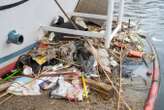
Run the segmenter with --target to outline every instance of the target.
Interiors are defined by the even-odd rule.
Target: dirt
[[[0,110],[89,110],[87,109],[94,110],[113,110],[114,105],[112,100],[111,99],[107,100],[102,99],[102,97],[101,96],[96,94],[97,93],[90,95],[93,97],[90,97],[90,101],[87,100],[82,102],[69,102],[68,100],[62,99],[51,99],[49,98],[47,93],[43,94],[45,95],[35,96],[13,96],[11,99],[4,103],[0,106]]]
[[[74,101],[71,102],[66,99],[50,99],[48,95],[48,90],[47,92],[43,92],[42,90],[42,95],[36,96],[14,96],[10,99],[8,100],[4,103],[0,105],[0,110],[115,110],[116,108],[116,103],[117,101],[115,96],[113,95],[115,94],[110,95],[110,97],[106,96],[103,95],[94,91],[90,91],[89,97],[90,98],[81,102]],[[130,106],[132,109],[133,110],[142,110],[144,106],[144,103],[148,93],[148,86],[145,86],[140,78],[138,78],[133,81],[134,82],[129,81],[131,80],[123,79],[123,96],[125,100]],[[123,105],[122,103],[121,110],[126,110]],[[0,100],[1,101],[4,99],[2,98]]]

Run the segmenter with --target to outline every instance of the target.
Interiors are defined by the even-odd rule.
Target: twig
[[[1,93],[0,98],[1,98],[9,94],[6,92],[2,94]]]
[[[5,99],[0,102],[0,105],[4,103],[13,97],[15,95],[11,95],[5,98]]]
[[[94,55],[97,61],[105,74],[107,78],[111,84],[112,88],[116,91],[117,94],[119,94],[119,92],[115,86],[113,82],[108,75],[107,72],[110,73],[112,72],[108,70],[109,68],[108,66],[107,68],[103,66],[100,62],[99,55],[98,57],[97,51],[93,46],[89,40],[88,39],[88,43],[91,49],[92,54]],[[121,95],[120,98],[121,99],[128,110],[132,110],[131,109],[130,107],[122,97]]]
[[[112,54],[115,58],[119,59],[119,56],[118,56],[113,52],[114,51],[109,49],[110,54]]]
[[[123,55],[122,54],[123,48],[121,46],[120,56],[120,60],[119,58],[120,62],[120,67],[119,71],[120,69],[119,74],[119,88],[118,93],[119,91],[118,95],[117,108],[117,110],[121,109],[120,108],[120,102],[121,90],[122,86],[121,82],[122,76],[122,63]]]
[[[112,87],[115,91],[118,95],[119,93],[117,89],[114,85],[112,80],[110,78],[106,72],[106,71],[103,70],[103,71],[105,74],[110,83]],[[123,103],[126,107],[128,110],[132,110],[130,107],[123,98],[121,95],[120,98],[123,102]]]
[[[69,62],[62,60],[64,59],[57,58],[53,58],[56,59],[62,62],[67,63]],[[68,64],[73,65],[79,67],[81,66],[79,65],[71,62]]]

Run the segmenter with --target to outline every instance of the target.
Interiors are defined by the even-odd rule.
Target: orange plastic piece
[[[137,57],[141,58],[143,56],[144,52],[137,51],[131,50],[130,50],[128,54],[128,56],[135,57]]]
[[[39,42],[39,48],[48,48],[48,44],[44,42]]]

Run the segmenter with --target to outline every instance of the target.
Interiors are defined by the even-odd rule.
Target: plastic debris
[[[88,93],[86,83],[86,81],[83,75],[81,76],[83,87],[84,92],[83,90],[83,96],[85,96],[85,98],[88,98]]]
[[[67,98],[69,100],[74,100],[72,101],[76,100],[81,101],[83,100],[83,90],[80,84],[80,81],[78,80],[73,80],[72,83],[72,87],[68,89]]]
[[[24,65],[23,69],[24,67],[23,72],[23,74],[26,75],[31,75],[35,72],[33,72],[31,67]]]
[[[76,99],[80,101],[82,100],[82,90],[79,85],[79,83],[75,82],[74,81],[72,86],[72,84],[65,81],[64,82],[64,77],[60,76],[58,79],[57,83],[56,84],[52,89],[49,94],[50,96],[50,98],[65,98],[71,100],[76,100]]]
[[[107,51],[108,50],[102,49],[98,49],[97,52],[98,50],[98,54],[100,58],[100,63],[105,66],[109,66],[110,62],[109,59],[109,55]]]
[[[41,66],[34,60],[33,60],[32,56],[28,55],[23,55],[19,57],[16,63],[16,67],[21,70],[23,70],[23,66],[25,65],[30,66],[35,74],[36,74],[41,70]]]
[[[144,64],[143,60],[139,60],[127,58],[125,58],[123,62],[123,73],[122,71],[123,77],[127,78],[131,78],[132,76],[132,72],[141,65],[145,65]]]
[[[11,74],[4,78],[3,80],[7,81],[11,79],[15,76],[21,74],[21,70],[17,69],[18,70],[13,70]]]
[[[88,30],[88,28],[85,22],[84,23],[84,19],[79,17],[76,17],[75,19],[75,23],[82,27],[86,30]]]
[[[83,70],[86,75],[89,76],[97,77],[96,73],[96,69],[97,63],[93,56],[89,57],[89,59],[84,61],[83,62],[83,68],[84,66]]]
[[[110,59],[110,65],[114,67],[118,66],[120,64],[116,63],[118,62],[114,60],[114,57],[110,57],[109,61]]]
[[[135,50],[130,50],[128,54],[129,56],[133,57],[137,57],[141,58],[143,56],[144,52],[134,51]]]
[[[45,80],[45,81],[39,84],[40,88],[43,90],[47,90],[51,88],[51,86],[48,86],[53,82],[48,81],[50,80]]]
[[[52,41],[53,41],[53,40],[55,37],[55,33],[53,32],[52,31],[49,35],[49,39],[47,40]]]
[[[37,63],[41,65],[45,63],[47,60],[45,56],[38,56],[34,58],[34,59]]]
[[[88,77],[93,76],[93,77],[97,77],[96,72],[96,70],[97,62],[95,58],[89,50],[85,44],[83,44],[76,42],[76,52],[74,54],[74,60],[77,61],[78,64],[81,65],[82,68],[81,69]]]
[[[135,88],[138,84],[130,85],[129,81],[137,82],[139,79],[143,79],[146,83],[149,79],[151,74],[149,75],[147,74],[153,65],[151,64],[154,59],[154,55],[145,51],[143,39],[140,38],[135,32],[131,32],[126,24],[126,29],[124,28],[118,32],[111,42],[111,48],[105,48],[104,45],[105,40],[101,38],[80,38],[76,36],[68,34],[60,33],[48,32],[43,39],[40,40],[36,47],[31,50],[28,54],[20,56],[16,64],[16,68],[18,69],[21,76],[17,76],[21,78],[16,78],[8,88],[6,92],[17,95],[36,95],[47,94],[39,90],[49,91],[49,97],[57,99],[66,99],[70,101],[83,101],[84,97],[87,99],[91,99],[92,102],[97,100],[97,97],[106,98],[108,101],[111,97],[113,105],[116,96],[123,95],[122,105],[128,106],[125,99],[132,99],[127,97],[131,96],[133,97],[137,95],[137,97],[139,92],[143,95],[143,91],[137,91],[137,93],[134,89],[130,89],[131,85]],[[98,25],[99,23],[87,21],[87,23],[84,18],[75,17],[74,21],[81,30],[87,30],[91,32],[103,33],[105,32],[102,26]],[[52,22],[51,26],[64,27],[74,29],[73,25],[69,22],[64,22],[64,18],[60,17],[57,20]],[[10,80],[14,78],[14,76],[18,75],[16,71],[14,74],[3,79],[6,80]],[[145,86],[141,80],[138,85]],[[104,101],[100,99],[100,103],[104,103]],[[114,26],[118,23],[114,22]],[[124,99],[124,95],[128,96]],[[120,89],[122,93],[120,95]],[[6,84],[5,87],[6,90]],[[141,101],[137,100],[139,102]]]
[[[132,73],[132,78],[137,77],[139,77],[144,78],[142,79],[146,81],[148,77],[147,74],[149,71],[148,67],[147,67],[144,65],[140,65],[139,67],[135,69]]]
[[[43,82],[39,84],[40,88],[44,90],[46,90],[50,89],[54,86],[55,86],[58,80],[58,77],[44,77],[40,79],[45,81],[43,81]]]
[[[22,78],[17,78],[10,86],[7,91],[9,93],[16,95],[26,95],[24,96],[29,95],[41,95],[40,90],[39,83],[41,83],[41,81],[37,80],[33,80],[32,78],[24,77],[20,77]]]

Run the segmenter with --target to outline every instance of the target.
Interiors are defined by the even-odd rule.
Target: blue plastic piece
[[[24,39],[23,35],[20,34],[15,31],[17,30],[12,30],[12,31],[8,33],[8,38],[7,43],[11,43],[18,44],[18,45],[23,43]]]

